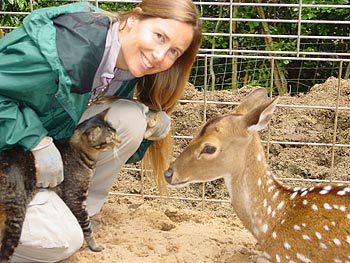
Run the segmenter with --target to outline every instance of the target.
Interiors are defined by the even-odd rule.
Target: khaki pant
[[[79,250],[83,242],[83,235],[79,225],[75,217],[61,199],[52,191],[42,189],[34,198],[29,205],[22,231],[20,243],[16,250],[11,262],[57,262],[66,259]],[[111,105],[111,108],[106,116],[120,137],[122,142],[116,153],[110,152],[103,152],[99,157],[97,164],[96,172],[92,179],[87,200],[87,208],[91,216],[99,213],[108,195],[109,190],[116,179],[122,167],[138,148],[143,138],[147,125],[146,113],[148,112],[148,108],[140,103],[127,100],[119,100],[109,105],[97,106],[92,106],[85,111],[81,120],[84,120],[105,109]]]

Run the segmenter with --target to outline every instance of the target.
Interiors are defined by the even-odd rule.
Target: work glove
[[[144,138],[148,140],[159,140],[165,138],[170,130],[171,124],[169,115],[166,112],[162,111],[158,111],[158,112],[149,110],[146,115],[147,119],[147,126]]]
[[[36,186],[41,188],[45,188],[49,187],[51,188],[56,186],[62,182],[64,178],[63,171],[63,164],[60,152],[58,150],[54,144],[52,138],[48,136],[48,140],[40,143],[34,148],[31,151],[35,157],[37,172],[37,177]]]

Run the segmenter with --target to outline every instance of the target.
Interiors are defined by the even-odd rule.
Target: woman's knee
[[[81,248],[83,244],[83,240],[82,236],[79,232],[75,232],[65,233],[67,242],[65,247],[60,247],[62,246],[56,247],[39,247],[27,245],[19,245],[16,250],[13,257],[10,262],[12,263],[29,262],[59,262],[69,258]]]
[[[77,220],[61,199],[52,191],[43,189],[35,195],[33,200],[31,201],[27,210],[26,217],[23,225],[20,245],[16,248],[14,257],[10,262],[56,262],[68,258],[78,250],[79,250],[83,243],[83,234],[80,226]]]

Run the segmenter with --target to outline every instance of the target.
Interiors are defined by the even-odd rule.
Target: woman
[[[98,214],[108,194],[110,188],[124,164],[142,159],[146,149],[155,174],[160,176],[166,166],[171,150],[169,113],[173,110],[185,87],[193,63],[201,43],[201,25],[198,12],[191,0],[144,0],[129,12],[111,14],[85,3],[78,3],[36,10],[24,19],[22,26],[12,31],[0,40],[0,144],[0,151],[18,145],[33,152],[39,171],[37,185],[43,189],[34,197],[28,208],[22,232],[21,241],[11,262],[55,262],[68,258],[81,247],[83,240],[82,232],[75,218],[59,197],[49,189],[63,181],[62,158],[51,139],[69,138],[77,123],[109,107],[106,117],[116,130],[122,142],[116,153],[108,152],[100,156],[88,195],[87,206],[90,215]],[[135,97],[138,101],[119,100],[102,104],[95,103],[101,96]],[[151,123],[150,118],[157,121]]]

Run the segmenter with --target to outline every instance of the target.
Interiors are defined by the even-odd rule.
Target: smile
[[[153,68],[152,64],[150,62],[147,58],[142,52],[141,54],[142,60],[145,66],[149,69]]]

